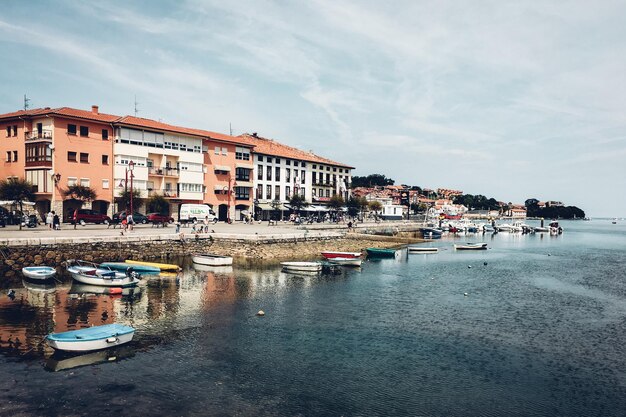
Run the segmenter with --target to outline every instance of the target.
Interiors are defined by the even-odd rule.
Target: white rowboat
[[[203,254],[192,254],[192,261],[197,264],[203,265],[214,266],[227,266],[233,264],[233,258],[229,256],[225,256],[207,253]]]
[[[322,264],[318,262],[281,262],[280,264],[284,270],[291,271],[297,271],[314,272],[321,271],[322,268]]]
[[[108,268],[103,268],[96,264],[85,261],[68,261],[67,271],[70,273],[74,280],[84,284],[111,287],[124,287],[137,285],[140,281],[135,277],[136,273],[125,273],[114,271]]]
[[[345,266],[357,266],[355,267],[361,266],[362,262],[362,258],[342,258],[337,257],[328,259],[329,263]]]
[[[35,266],[33,267],[26,267],[22,268],[22,273],[27,279],[42,281],[47,280],[53,278],[56,274],[56,269],[48,266]]]
[[[429,247],[409,246],[408,245],[407,249],[409,253],[436,253],[438,252],[438,248]]]
[[[454,248],[457,250],[486,250],[487,248],[487,243],[468,243],[464,245],[456,245],[455,243]]]

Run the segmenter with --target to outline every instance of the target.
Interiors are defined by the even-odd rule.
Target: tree
[[[19,206],[20,211],[23,215],[23,202],[28,201],[32,201],[35,199],[35,195],[33,191],[33,185],[29,182],[23,179],[13,178],[0,181],[0,199],[10,201]],[[22,230],[22,223],[20,220],[19,225],[19,229]]]
[[[146,208],[148,213],[154,213],[152,212],[163,214],[169,214],[170,209],[169,202],[161,194],[155,194],[151,196],[146,200]]]
[[[282,204],[280,200],[278,199],[274,199],[274,200],[270,202],[270,204],[274,211],[279,211],[279,214],[282,206]],[[280,217],[282,217],[281,215]]]
[[[130,208],[131,192],[125,189],[119,193],[118,202],[118,206],[123,209]],[[133,187],[132,193],[133,205],[133,210],[136,210],[140,206],[142,202],[141,195],[141,191]]]
[[[343,198],[340,194],[334,194],[330,199],[328,205],[331,209],[335,211],[339,211],[345,204],[345,202]]]
[[[359,212],[361,209],[361,205],[360,198],[354,196],[349,198],[346,204],[349,216],[353,217],[357,216]]]
[[[378,212],[382,210],[382,204],[378,201],[373,200],[375,201],[369,201],[369,206],[370,210],[376,212],[374,213],[378,214]]]
[[[74,199],[83,202],[89,202],[94,200],[97,198],[97,194],[92,188],[78,184],[73,185],[69,185],[67,189],[61,191],[62,195],[66,198]]]
[[[294,193],[290,199],[288,204],[292,207],[291,208],[298,212],[303,208],[309,206],[309,204],[303,196]]]
[[[372,174],[365,177],[353,176],[351,186],[352,188],[361,187],[368,187],[379,186],[392,185],[396,182],[392,179],[388,178],[384,175],[380,174]]]

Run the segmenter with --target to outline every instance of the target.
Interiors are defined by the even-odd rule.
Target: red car
[[[111,218],[105,214],[99,213],[89,209],[79,209],[69,213],[68,217],[69,221],[75,223],[83,225],[86,223],[94,223],[98,224],[103,223],[108,225],[111,221]]]
[[[152,223],[173,223],[174,219],[170,216],[165,214],[153,213],[148,213],[147,216],[148,221]]]

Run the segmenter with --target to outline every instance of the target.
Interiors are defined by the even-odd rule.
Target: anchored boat
[[[396,254],[397,250],[396,249],[378,248],[368,248],[366,249],[368,257],[373,258],[394,258]]]
[[[486,250],[487,248],[487,243],[468,243],[463,245],[459,245],[455,244],[454,247],[457,250]]]
[[[114,271],[109,268],[104,268],[97,264],[91,262],[79,260],[68,260],[67,270],[76,281],[84,284],[111,287],[120,287],[133,286],[139,284],[138,274],[132,271],[128,271],[125,273]]]
[[[153,266],[143,265],[132,265],[132,266],[127,263],[123,262],[105,262],[100,264],[101,267],[119,271],[126,272],[130,268],[136,272],[142,274],[159,274],[161,269]]]
[[[438,248],[434,247],[428,247],[412,246],[408,246],[407,249],[409,253],[436,253],[438,252]]]
[[[31,280],[38,281],[43,281],[51,279],[56,275],[56,269],[48,266],[33,266],[27,267],[22,268],[22,274],[27,278]]]
[[[349,266],[357,266],[355,267],[361,266],[363,260],[359,257],[355,258],[345,258],[335,257],[333,258],[328,259],[328,263],[329,262],[336,265]]]
[[[214,254],[207,253],[203,254],[196,254],[192,255],[192,261],[196,264],[211,266],[227,266],[233,264],[233,258],[229,256],[225,256]]]
[[[349,252],[327,251],[323,251],[321,253],[323,257],[330,260],[334,258],[360,258],[361,254],[360,252]]]
[[[96,326],[88,328],[59,333],[51,333],[46,338],[46,342],[55,349],[66,351],[89,351],[98,350],[120,345],[131,341],[134,335],[135,329],[129,326],[118,324],[105,324],[107,325]]]
[[[290,271],[313,272],[317,272],[322,270],[322,264],[319,262],[281,262],[280,265],[282,266],[283,270]]]
[[[181,270],[180,266],[173,264],[168,264],[152,262],[140,261],[130,260],[126,260],[125,263],[133,265],[137,265],[150,266],[158,268],[163,271],[177,271]]]

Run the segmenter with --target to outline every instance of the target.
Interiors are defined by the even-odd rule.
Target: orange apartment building
[[[1,166],[2,178],[21,177],[32,183],[36,197],[36,209],[41,215],[52,209],[62,216],[81,206],[80,202],[63,198],[62,192],[68,185],[79,184],[91,187],[97,193],[97,198],[87,205],[100,212],[106,213],[109,209],[112,198],[112,148],[111,139],[113,131],[112,122],[119,117],[100,113],[97,106],[93,106],[91,111],[78,110],[65,107],[53,109],[47,108],[22,111],[0,115],[0,147],[2,158]]]

